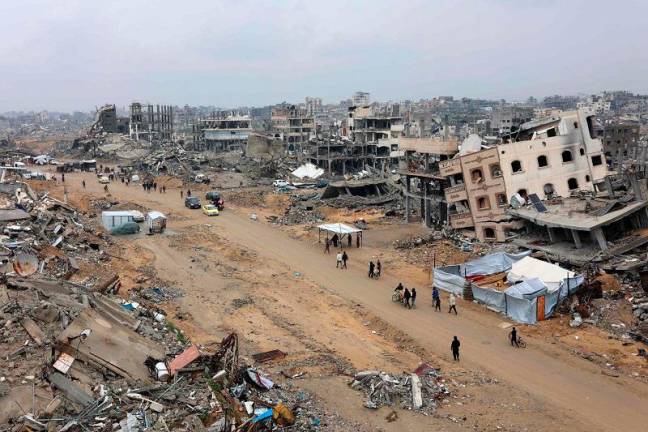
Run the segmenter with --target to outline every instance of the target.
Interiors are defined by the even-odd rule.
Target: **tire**
[[[400,302],[400,297],[398,293],[396,293],[392,294],[392,298],[391,296],[393,302]]]
[[[523,340],[519,339],[518,342],[519,347],[522,348],[526,348],[526,344]]]

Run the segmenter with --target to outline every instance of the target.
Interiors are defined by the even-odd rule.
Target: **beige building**
[[[567,197],[575,190],[594,190],[595,185],[603,182],[607,173],[607,168],[601,141],[594,137],[593,125],[594,115],[584,111],[572,111],[553,118],[530,122],[522,126],[520,135],[524,140],[499,145],[470,153],[465,151],[454,158],[439,163],[441,175],[448,179],[450,186],[444,190],[448,208],[448,222],[454,229],[474,228],[476,237],[481,241],[505,241],[509,236],[509,231],[521,227],[521,223],[505,213],[512,196],[519,194],[524,198],[535,193],[541,200],[558,196]]]

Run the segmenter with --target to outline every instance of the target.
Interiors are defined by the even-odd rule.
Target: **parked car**
[[[197,197],[191,196],[193,197],[189,197],[185,198],[185,206],[188,208],[193,209],[197,209],[201,208],[201,203],[199,198]]]
[[[273,182],[273,186],[279,188],[288,186],[289,184],[287,181],[279,179],[278,179]]]
[[[101,184],[109,184],[110,182],[109,178],[106,176],[101,176],[100,178],[99,176],[98,182]]]
[[[210,216],[216,216],[220,213],[216,205],[212,204],[205,204],[203,205],[202,206],[202,211],[205,215]]]
[[[129,212],[132,214],[134,223],[135,222],[143,222],[145,219],[145,217],[143,213],[139,211],[135,210],[133,210]]]
[[[224,200],[218,191],[210,191],[205,194],[205,199],[209,201],[216,206],[217,206],[218,210],[223,210],[224,208]]]

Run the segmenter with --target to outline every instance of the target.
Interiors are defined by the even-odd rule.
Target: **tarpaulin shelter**
[[[329,241],[329,233],[332,233],[333,235],[337,235],[340,241],[340,247],[342,247],[342,240],[346,235],[350,239],[353,234],[356,233],[357,243],[359,247],[362,243],[362,230],[358,228],[347,225],[343,223],[332,223],[330,224],[323,224],[318,226],[318,242],[322,243],[321,242],[321,233],[324,232],[326,233],[326,240]],[[351,243],[349,239],[349,244]]]
[[[318,167],[312,163],[308,162],[308,163],[302,165],[290,173],[294,176],[300,179],[308,178],[312,179],[316,179],[324,174],[324,169]]]
[[[470,283],[473,298],[491,309],[502,313],[517,322],[533,324],[552,315],[557,305],[571,294],[575,293],[583,282],[583,277],[553,264],[529,257],[530,250],[519,254],[498,253],[487,255],[476,260],[459,265],[447,266],[434,269],[434,287],[462,296],[467,283]],[[507,279],[512,285],[502,292],[492,288],[479,286],[479,281],[471,283],[471,276],[488,275],[508,271]]]

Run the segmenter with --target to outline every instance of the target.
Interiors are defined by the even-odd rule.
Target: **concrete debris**
[[[402,374],[390,374],[378,371],[364,371],[356,373],[350,387],[364,392],[366,397],[364,406],[371,409],[377,409],[383,406],[393,406],[399,403],[401,408],[418,410],[428,413],[433,412],[441,401],[450,394],[438,370],[429,367],[424,373]]]

